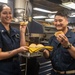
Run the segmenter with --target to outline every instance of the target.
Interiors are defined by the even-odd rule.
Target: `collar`
[[[14,28],[10,26],[10,32],[11,36],[17,35],[18,34],[15,28]]]
[[[70,29],[68,27],[68,30],[66,34],[65,33],[66,37],[71,38],[72,33]]]
[[[7,31],[1,22],[0,23],[0,32],[2,33],[6,33]],[[15,28],[14,28],[10,26],[10,35],[12,36],[16,35],[16,31]]]
[[[3,32],[7,32],[7,31],[1,22],[0,23],[0,32],[5,33]]]

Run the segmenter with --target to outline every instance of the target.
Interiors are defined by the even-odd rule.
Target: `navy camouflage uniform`
[[[73,74],[66,74],[66,72],[66,71],[75,70],[75,60],[70,54],[67,49],[64,48],[57,40],[55,36],[52,36],[49,41],[49,45],[54,47],[53,51],[51,52],[50,53],[50,58],[52,62],[53,69],[57,70],[60,71],[64,71],[65,73],[65,74],[58,74],[60,73],[53,71],[55,70],[52,70],[52,75],[71,75],[75,75],[75,73]],[[68,38],[70,43],[74,46],[75,46],[75,33],[73,32],[69,29],[67,33],[66,34],[67,39]]]
[[[10,32],[9,34],[1,23],[0,24],[0,49],[1,47],[3,52],[9,51],[13,51],[12,50],[20,47],[20,35],[19,37],[20,33],[19,30],[15,28],[12,28],[10,25]],[[0,60],[0,75],[21,75],[21,72],[19,64],[18,55],[16,55],[12,57],[7,59]]]

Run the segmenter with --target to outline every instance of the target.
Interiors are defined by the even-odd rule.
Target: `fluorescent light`
[[[75,15],[71,15],[68,17],[75,17]]]
[[[0,2],[4,3],[8,3],[8,0],[0,0]]]
[[[75,17],[75,12],[70,12],[72,13],[68,16],[71,17]]]
[[[75,9],[75,3],[71,2],[66,2],[68,3],[62,3],[62,5],[64,5],[66,7],[73,9]]]
[[[45,21],[49,22],[53,22],[55,20],[53,19],[45,19]]]
[[[52,11],[54,12],[51,11],[39,8],[33,8],[33,10],[34,10],[47,13],[57,13],[57,11]]]
[[[49,18],[46,16],[34,16],[33,18],[37,19],[42,18]]]
[[[56,16],[54,15],[48,14],[49,19],[50,18],[54,18]]]
[[[71,29],[73,29],[73,27],[71,26],[67,26]]]

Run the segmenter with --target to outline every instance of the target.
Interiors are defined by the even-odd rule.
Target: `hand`
[[[69,42],[68,38],[64,35],[66,34],[59,34],[57,37],[57,39],[61,44],[63,47],[67,47],[67,46]]]
[[[44,51],[43,49],[43,54],[45,58],[48,58],[50,54],[50,52],[49,51],[45,49]]]
[[[25,33],[26,31],[26,29],[27,25],[20,25],[20,32]]]
[[[19,48],[19,52],[28,52],[29,50],[28,51],[28,46],[22,46]]]

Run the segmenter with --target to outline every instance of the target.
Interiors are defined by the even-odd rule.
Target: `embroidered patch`
[[[5,30],[1,30],[2,34],[4,31]]]

